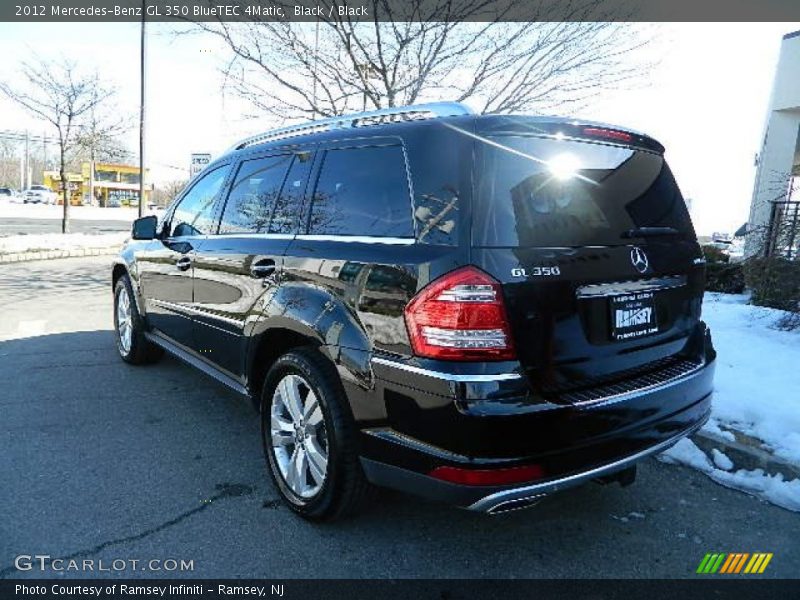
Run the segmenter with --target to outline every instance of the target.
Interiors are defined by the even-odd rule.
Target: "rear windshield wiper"
[[[652,237],[680,235],[680,231],[675,228],[667,226],[661,226],[657,227],[639,227],[628,230],[622,234],[622,238]]]

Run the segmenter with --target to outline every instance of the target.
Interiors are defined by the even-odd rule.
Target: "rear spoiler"
[[[543,129],[541,133],[560,138],[583,139],[597,141],[601,141],[639,148],[660,154],[664,153],[665,147],[654,139],[641,133],[621,129],[611,126],[596,124],[589,124],[577,122],[539,122],[536,127]]]
[[[664,154],[664,146],[654,139],[642,133],[602,123],[561,118],[541,117],[533,117],[517,115],[494,115],[490,117],[480,117],[489,121],[484,121],[481,133],[485,135],[500,134],[522,134],[552,137],[556,139],[571,139],[610,143],[636,148],[659,154]]]

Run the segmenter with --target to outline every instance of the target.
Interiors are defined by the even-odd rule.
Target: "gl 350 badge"
[[[513,268],[510,274],[514,277],[537,277],[560,276],[560,268],[557,266],[537,266],[528,269],[526,268]]]

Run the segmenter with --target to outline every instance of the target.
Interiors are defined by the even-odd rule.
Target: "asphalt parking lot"
[[[715,484],[698,472],[649,460],[641,465],[637,482],[630,487],[590,485],[549,498],[533,509],[496,517],[474,514],[388,492],[364,516],[335,524],[308,524],[284,509],[263,468],[257,417],[250,405],[198,373],[170,358],[150,367],[131,367],[117,358],[111,330],[110,257],[0,265],[0,577],[49,576],[52,572],[16,571],[14,557],[27,553],[99,561],[169,559],[193,561],[193,572],[123,571],[123,576],[252,577],[691,577],[706,552],[771,552],[775,555],[763,577],[796,577],[800,563],[800,516]],[[86,572],[87,577],[109,574]]]

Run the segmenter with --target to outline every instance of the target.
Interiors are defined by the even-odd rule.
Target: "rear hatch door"
[[[507,132],[476,136],[475,183],[472,226],[472,261],[502,282],[515,344],[534,390],[554,401],[571,402],[585,397],[580,392],[683,362],[688,340],[700,316],[704,274],[699,247],[683,197],[660,150],[634,143],[637,138],[618,131],[593,128],[603,139]]]

